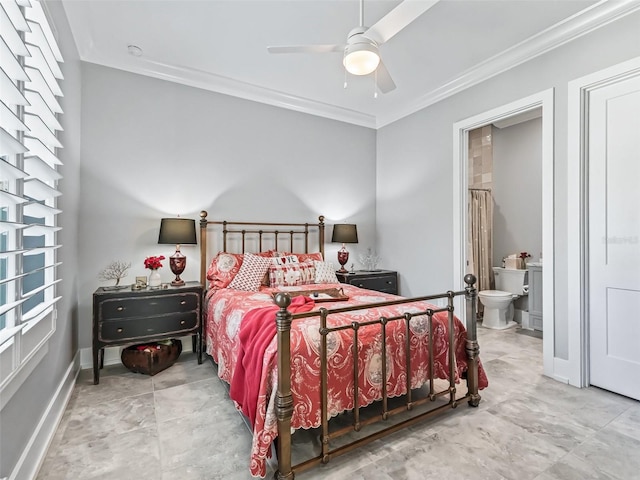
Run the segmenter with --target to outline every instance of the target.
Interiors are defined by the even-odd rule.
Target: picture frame
[[[147,286],[147,277],[145,276],[136,276],[135,279],[135,286],[140,289],[148,287]]]

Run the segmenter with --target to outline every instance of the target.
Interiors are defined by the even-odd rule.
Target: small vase
[[[151,270],[151,273],[149,274],[148,285],[151,288],[157,288],[161,286],[161,277],[159,272],[156,268],[156,270]]]

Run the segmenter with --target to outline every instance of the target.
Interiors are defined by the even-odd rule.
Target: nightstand
[[[99,384],[99,371],[104,362],[104,347],[132,344],[165,339],[192,334],[194,349],[197,353],[198,363],[202,363],[201,339],[202,335],[202,310],[203,286],[198,282],[186,282],[184,286],[155,289],[127,290],[106,290],[100,287],[93,293],[93,362],[94,384]]]
[[[354,273],[347,273],[345,274],[336,272],[336,276],[340,282],[350,284],[358,287],[398,295],[398,290],[397,271],[380,270],[378,271],[357,271]]]

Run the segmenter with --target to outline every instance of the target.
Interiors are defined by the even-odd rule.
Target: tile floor
[[[477,410],[463,405],[445,417],[423,423],[333,460],[328,464],[297,475],[298,479],[326,479],[421,480],[427,478],[490,480],[609,480],[640,479],[640,403],[596,388],[576,389],[542,376],[541,339],[515,333],[515,329],[497,331],[480,328],[479,332],[481,355],[490,383]],[[193,354],[183,354],[175,365],[153,377],[131,373],[122,366],[105,367],[98,386],[93,385],[90,369],[81,372],[70,402],[38,476],[38,480],[150,479],[181,480],[249,479],[248,465],[251,437],[240,416],[235,410],[210,361],[198,365]]]

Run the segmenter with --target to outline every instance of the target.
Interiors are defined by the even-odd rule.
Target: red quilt
[[[217,363],[219,377],[231,384],[241,352],[241,338],[246,312],[273,304],[272,293],[278,289],[267,288],[260,292],[246,292],[224,289],[208,293],[205,332],[207,351]],[[291,332],[291,388],[294,401],[292,428],[314,428],[320,426],[320,350],[319,317],[295,320]],[[405,369],[406,329],[402,322],[394,322],[387,329],[387,358],[388,378],[383,382],[381,368],[382,349],[380,326],[361,327],[358,332],[359,350],[359,402],[361,406],[368,405],[381,397],[382,386],[386,385],[389,397],[404,395],[406,382]],[[271,334],[262,359],[260,376],[251,380],[258,388],[250,469],[252,475],[264,477],[266,473],[266,459],[277,433],[277,422],[274,403],[277,384],[277,345],[275,336]],[[334,416],[353,408],[353,363],[351,357],[352,331],[346,330],[328,334],[329,388],[329,415]],[[412,388],[418,388],[428,380],[428,322],[424,315],[410,320],[410,346],[412,362]],[[362,310],[329,316],[329,326],[376,320],[381,316],[390,317],[407,311],[420,312],[430,307],[426,302]],[[448,321],[446,311],[435,315],[432,327],[434,336],[434,373],[437,378],[448,379],[449,367],[448,344]],[[316,304],[312,309],[317,310],[322,306],[329,309],[398,299],[392,295],[362,289],[346,284],[327,284],[321,288],[340,287],[350,299],[345,302]],[[465,348],[466,330],[456,317],[454,324],[456,382],[468,366]],[[480,365],[479,389],[489,385],[484,371]],[[295,287],[295,290],[318,290],[317,284]]]

